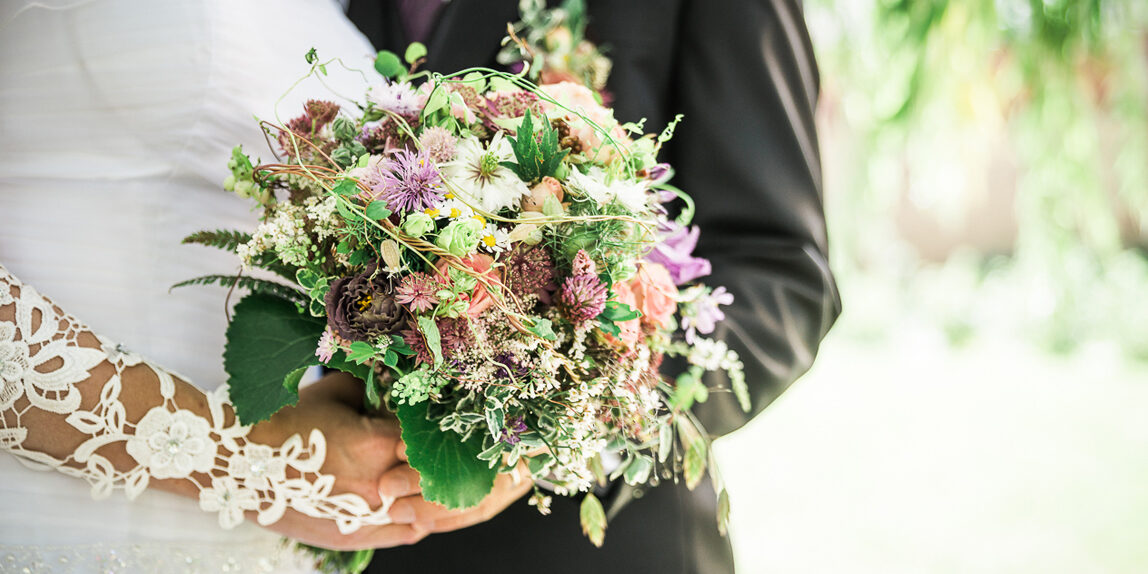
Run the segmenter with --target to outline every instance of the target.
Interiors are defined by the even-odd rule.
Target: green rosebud
[[[411,212],[406,215],[402,228],[405,233],[414,237],[421,237],[435,228],[435,222],[430,216],[422,212]]]
[[[484,228],[483,224],[471,217],[459,220],[454,220],[441,231],[435,241],[437,246],[458,257],[464,257],[475,251]]]

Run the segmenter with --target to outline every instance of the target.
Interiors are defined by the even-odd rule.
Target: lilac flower
[[[692,256],[701,230],[696,226],[688,228],[672,221],[659,225],[660,240],[646,257],[648,261],[661,264],[669,271],[672,278],[676,284],[680,285],[711,273],[711,263],[706,259]]]
[[[382,164],[380,182],[371,190],[387,202],[388,208],[395,211],[418,211],[437,206],[443,199],[445,194],[442,177],[437,167],[426,152],[413,153],[405,149],[399,150]]]
[[[685,338],[688,343],[693,344],[696,338],[696,333],[709,334],[715,330],[717,321],[725,319],[725,315],[718,305],[731,305],[735,298],[723,286],[719,286],[710,293],[702,296],[690,306],[690,310],[682,314],[682,326],[685,330]]]
[[[500,440],[509,445],[514,445],[519,443],[521,439],[519,435],[528,430],[523,417],[519,416],[510,418],[501,434]]]

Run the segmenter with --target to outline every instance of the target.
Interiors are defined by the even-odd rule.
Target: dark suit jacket
[[[703,279],[708,285],[724,285],[736,296],[719,335],[742,355],[753,402],[752,413],[743,413],[731,393],[714,392],[696,411],[709,433],[717,437],[738,428],[760,411],[811,365],[819,343],[840,311],[839,299],[827,262],[827,242],[822,202],[819,152],[814,127],[818,75],[799,0],[589,0],[589,37],[606,48],[615,65],[609,86],[620,121],[647,119],[647,131],[658,131],[678,112],[686,115],[662,158],[676,167],[674,183],[696,199],[696,222],[703,229],[697,254],[713,261],[713,275]],[[716,531],[714,494],[707,483],[691,493],[680,485],[665,484],[650,490],[616,485],[607,503],[612,515],[603,549],[594,549],[579,533],[577,501],[555,497],[554,516],[542,517],[522,500],[488,523],[458,532],[432,536],[412,547],[378,551],[375,572],[531,572],[724,573],[734,571],[729,545]],[[444,10],[429,42],[429,69],[446,73],[473,66],[492,67],[507,23],[518,20],[516,0],[453,0]],[[348,14],[378,48],[402,53],[406,43],[394,8],[388,0],[352,0]],[[709,385],[729,388],[723,376],[713,376]]]

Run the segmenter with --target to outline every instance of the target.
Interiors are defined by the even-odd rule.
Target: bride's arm
[[[249,427],[239,425],[222,389],[207,394],[98,335],[0,266],[0,446],[28,462],[88,481],[96,498],[106,497],[121,487],[131,499],[150,486],[197,499],[202,510],[218,514],[221,527],[230,528],[242,521],[245,515],[278,532],[309,543],[334,548],[382,547],[415,542],[425,533],[408,524],[387,524],[386,514],[376,510],[382,503],[376,485],[379,476],[394,463],[398,432],[392,423],[360,416],[352,406],[354,382],[335,375],[302,392],[299,405],[282,411],[268,421]]]

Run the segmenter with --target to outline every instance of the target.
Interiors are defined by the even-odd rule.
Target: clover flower
[[[579,250],[573,265],[575,274],[566,279],[559,294],[559,305],[564,314],[573,322],[577,324],[584,324],[594,319],[604,310],[607,299],[607,287],[596,274],[596,268],[593,262],[584,251]]]

